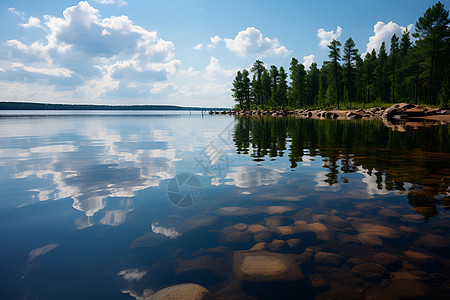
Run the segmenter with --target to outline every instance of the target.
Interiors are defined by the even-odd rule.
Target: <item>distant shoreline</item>
[[[154,111],[168,110],[177,111],[222,111],[230,108],[226,108],[196,107],[187,107],[172,105],[105,105],[83,104],[50,104],[44,103],[22,102],[0,102],[0,110],[111,110],[122,111],[126,110],[131,111],[131,110]]]

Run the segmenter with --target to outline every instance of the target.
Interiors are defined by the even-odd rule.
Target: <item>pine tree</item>
[[[343,50],[344,54],[343,56],[344,68],[344,83],[348,93],[348,98],[349,102],[354,101],[355,99],[355,70],[356,58],[358,55],[358,49],[355,48],[356,44],[351,37],[345,42]]]
[[[416,32],[412,35],[417,38],[416,44],[420,53],[423,55],[427,67],[425,76],[427,77],[427,102],[430,104],[436,104],[436,100],[438,92],[438,88],[441,84],[443,67],[448,63],[448,51],[450,35],[450,26],[449,11],[446,10],[441,2],[438,2],[426,11],[419,19],[416,23]]]
[[[339,41],[333,40],[328,47],[330,50],[328,57],[331,59],[331,62],[333,66],[334,72],[335,87],[336,91],[335,90],[337,101],[337,107],[339,108],[340,99],[339,80],[339,73],[338,75],[339,67],[339,62],[341,58],[340,52],[340,48],[341,44]]]

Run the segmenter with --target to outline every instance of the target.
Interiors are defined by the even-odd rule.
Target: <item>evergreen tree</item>
[[[358,49],[355,48],[356,44],[351,37],[345,42],[343,50],[344,76],[344,84],[347,90],[348,95],[348,99],[350,102],[355,100],[355,71],[356,57],[358,57]]]
[[[288,100],[287,97],[288,92],[287,89],[287,75],[283,67],[280,67],[279,73],[280,75],[279,79],[278,92],[278,98],[279,96],[278,102],[281,107],[284,107],[288,105],[287,100]]]
[[[254,74],[252,85],[255,99],[257,105],[260,105],[262,109],[264,106],[263,94],[262,79],[263,74],[266,70],[262,61],[258,60],[256,60],[251,69],[251,70]]]
[[[443,4],[439,1],[425,12],[423,16],[416,22],[416,32],[412,35],[417,38],[416,44],[420,53],[425,58],[424,62],[426,66],[427,88],[427,94],[426,99],[429,104],[436,104],[437,94],[442,82],[442,75],[443,67],[448,61],[448,51],[450,35],[450,26],[449,11],[445,10]]]
[[[280,75],[278,69],[275,65],[273,65],[270,67],[271,87],[271,94],[270,105],[273,106],[277,106],[279,105],[278,101],[279,101],[278,89],[279,79]]]
[[[243,108],[243,103],[244,99],[243,94],[243,79],[241,71],[238,71],[236,76],[232,83],[233,85],[232,92],[233,90],[233,97],[234,97],[236,102],[238,102],[241,109]]]
[[[310,69],[308,73],[307,74],[307,90],[308,94],[307,103],[309,105],[314,105],[314,104],[317,99],[319,91],[319,80],[320,72],[318,68],[317,67],[317,63],[313,62],[310,67]]]
[[[337,103],[337,107],[339,108],[340,97],[339,82],[339,62],[341,58],[340,52],[340,48],[341,44],[339,41],[333,40],[328,47],[330,50],[328,57],[331,59],[331,63],[333,66],[334,72],[334,76],[336,93]]]
[[[249,74],[248,70],[244,69],[242,72],[242,77],[243,91],[242,89],[244,105],[247,110],[250,109],[251,97],[251,90]]]
[[[290,69],[291,73],[290,76],[291,80],[290,99],[290,105],[296,107],[305,107],[306,84],[305,80],[306,72],[303,64],[299,64],[297,59],[293,58],[291,61]]]
[[[392,94],[391,96],[392,102],[395,102],[396,96],[395,98],[396,89],[395,91],[396,83],[397,68],[399,49],[399,41],[398,37],[394,34],[391,39],[390,53],[389,56],[389,62],[391,74],[391,78]]]

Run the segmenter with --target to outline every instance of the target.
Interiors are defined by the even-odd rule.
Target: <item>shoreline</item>
[[[434,108],[406,103],[397,103],[387,108],[381,107],[375,107],[367,109],[325,110],[321,109],[317,110],[300,109],[292,110],[240,110],[210,111],[209,114],[225,114],[243,116],[254,116],[291,117],[307,119],[335,119],[344,120],[367,119],[380,119],[386,121],[395,123],[410,122],[439,122],[443,124],[450,124],[450,109]]]

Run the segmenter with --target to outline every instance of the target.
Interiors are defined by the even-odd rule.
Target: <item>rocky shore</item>
[[[435,108],[405,103],[398,103],[387,108],[381,107],[376,107],[367,109],[347,110],[309,110],[305,109],[289,110],[243,110],[215,111],[210,111],[209,114],[223,114],[245,116],[269,116],[278,117],[289,116],[298,118],[313,119],[348,119],[352,120],[357,119],[380,119],[390,121],[418,121],[422,120],[435,121],[447,124],[450,123],[450,110]]]

